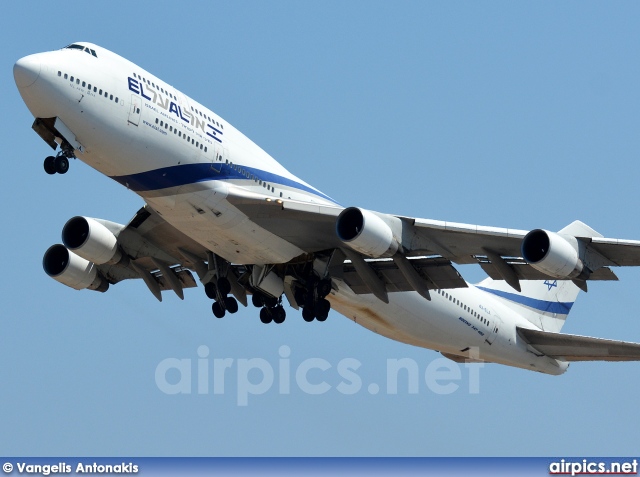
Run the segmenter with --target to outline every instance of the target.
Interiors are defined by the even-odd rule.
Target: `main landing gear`
[[[225,277],[220,277],[214,283],[213,281],[205,284],[205,294],[211,299],[215,300],[212,306],[212,313],[218,318],[223,318],[227,312],[233,314],[238,311],[238,302],[234,297],[228,296],[231,290],[231,286],[229,280]]]
[[[256,290],[252,295],[252,304],[257,308],[261,308],[260,313],[260,319],[262,323],[267,324],[273,322],[277,324],[280,324],[284,322],[286,317],[286,312],[282,304],[282,298],[275,298],[261,293]]]
[[[318,280],[311,276],[307,288],[297,288],[295,292],[295,298],[298,305],[302,307],[302,314],[303,318],[306,322],[310,322],[315,319],[322,322],[327,319],[331,306],[326,297],[331,292],[331,280],[328,278]]]

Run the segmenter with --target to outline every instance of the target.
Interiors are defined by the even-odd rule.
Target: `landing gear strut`
[[[214,282],[208,282],[205,286],[205,294],[211,299],[215,300],[212,306],[212,313],[218,318],[223,318],[227,311],[232,314],[236,313],[239,309],[237,300],[233,297],[228,296],[231,290],[231,286],[229,280],[225,277],[220,277]]]

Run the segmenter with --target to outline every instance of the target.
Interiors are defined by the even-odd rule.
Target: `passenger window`
[[[113,100],[113,95],[110,95],[110,100]]]
[[[157,124],[159,123],[159,119],[157,117],[155,120],[156,125]]]
[[[82,83],[82,87],[86,87],[86,83],[84,80]]]
[[[119,99],[117,96],[115,99],[116,104],[117,103],[119,103]]]
[[[65,72],[64,77],[64,79],[68,79],[68,76]]]
[[[207,148],[205,145],[204,150],[205,154],[207,152]]]
[[[58,71],[58,76],[60,77],[62,75],[61,71]]]
[[[100,88],[99,93],[99,95],[102,95],[102,91]]]
[[[90,92],[92,88],[92,86],[90,83],[87,87],[87,88]]]
[[[72,75],[70,78],[71,83],[72,82],[74,82],[74,78]]]

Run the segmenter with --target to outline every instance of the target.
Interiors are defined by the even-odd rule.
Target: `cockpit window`
[[[65,49],[71,49],[80,50],[85,52],[97,58],[97,54],[96,54],[95,50],[89,48],[78,44],[71,44],[67,46],[66,45]]]

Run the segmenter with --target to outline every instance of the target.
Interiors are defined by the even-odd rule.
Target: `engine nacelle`
[[[57,244],[50,247],[45,253],[43,260],[43,268],[48,275],[61,283],[77,290],[88,289],[104,292],[108,289],[109,283],[100,276],[97,272],[95,264],[81,257],[70,251],[62,244]]]
[[[119,249],[116,236],[106,227],[103,224],[92,218],[77,216],[69,220],[65,225],[62,232],[62,240],[65,246],[79,256],[96,264],[101,265],[110,262],[116,263],[123,257]]]
[[[399,245],[390,226],[382,219],[377,215],[367,210],[354,207],[350,207],[342,211],[338,217],[336,224],[336,232],[339,239],[351,248],[369,257],[377,258],[385,256],[392,256],[398,250]]]
[[[534,268],[555,278],[570,279],[578,277],[583,271],[584,265],[579,255],[579,247],[576,237],[560,235],[556,233],[540,229],[537,229],[530,232],[524,237],[521,248],[523,258]]]

